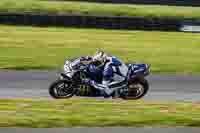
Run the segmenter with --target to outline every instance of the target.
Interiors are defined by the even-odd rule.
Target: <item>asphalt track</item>
[[[0,71],[0,98],[50,98],[50,97],[48,93],[48,87],[57,77],[58,71],[36,71],[34,70],[24,71],[1,70]],[[161,101],[159,100],[166,101],[200,101],[200,75],[198,76],[191,76],[163,75],[151,75],[146,78],[149,80],[150,86],[150,90],[148,94],[143,98],[144,100]]]
[[[48,87],[57,77],[58,71],[22,71],[0,70],[0,98],[50,98],[48,91]],[[200,101],[200,76],[186,76],[164,75],[150,75],[147,79],[149,80],[150,86],[150,90],[148,94],[143,98],[144,100],[161,101]],[[122,133],[120,132],[127,133],[169,133],[199,133],[200,129],[198,128],[139,128],[128,128],[119,127],[115,128],[58,128],[48,129],[16,128],[0,128],[0,132],[4,133],[36,133],[40,132],[45,133],[87,133]]]
[[[3,133],[39,133],[199,133],[200,129],[198,128],[126,128],[119,127],[115,128],[59,128],[43,129],[25,128],[0,128],[0,132]]]

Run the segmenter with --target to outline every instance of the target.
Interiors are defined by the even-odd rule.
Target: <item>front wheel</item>
[[[123,92],[122,98],[128,100],[136,100],[141,98],[147,93],[149,89],[149,85],[147,80],[145,79],[140,80],[142,79],[138,80],[137,80],[129,82],[127,89],[127,92],[126,90],[124,94]]]
[[[58,80],[54,82],[50,85],[49,90],[49,94],[54,98],[58,99],[69,98],[73,96],[75,91],[72,86],[72,82],[71,81],[63,80]]]

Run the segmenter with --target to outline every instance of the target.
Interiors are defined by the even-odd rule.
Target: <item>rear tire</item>
[[[72,85],[71,81],[63,80],[57,80],[51,84],[49,88],[49,94],[54,98],[59,99],[70,98],[74,95],[75,91],[72,86]]]
[[[122,95],[122,98],[126,100],[136,100],[142,98],[147,93],[149,89],[149,85],[147,80],[143,78],[144,79],[133,80],[135,81],[130,81],[128,85],[128,91],[127,93]]]

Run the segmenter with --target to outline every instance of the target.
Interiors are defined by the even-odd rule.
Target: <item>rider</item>
[[[82,82],[90,85],[97,89],[101,90],[105,92],[105,96],[110,96],[114,91],[120,87],[120,88],[126,85],[124,81],[127,74],[128,70],[127,66],[122,62],[117,59],[116,57],[107,55],[107,54],[102,51],[100,51],[98,50],[95,54],[94,56],[81,57],[80,61],[82,62],[89,61],[94,62],[92,63],[97,62],[98,66],[95,67],[102,69],[102,74],[103,76],[102,83],[97,83],[96,81],[89,79],[82,80],[84,81]]]

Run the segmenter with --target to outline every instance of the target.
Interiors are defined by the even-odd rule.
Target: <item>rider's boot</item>
[[[105,88],[104,91],[104,97],[106,98],[110,98],[113,91],[111,89],[107,88]]]

